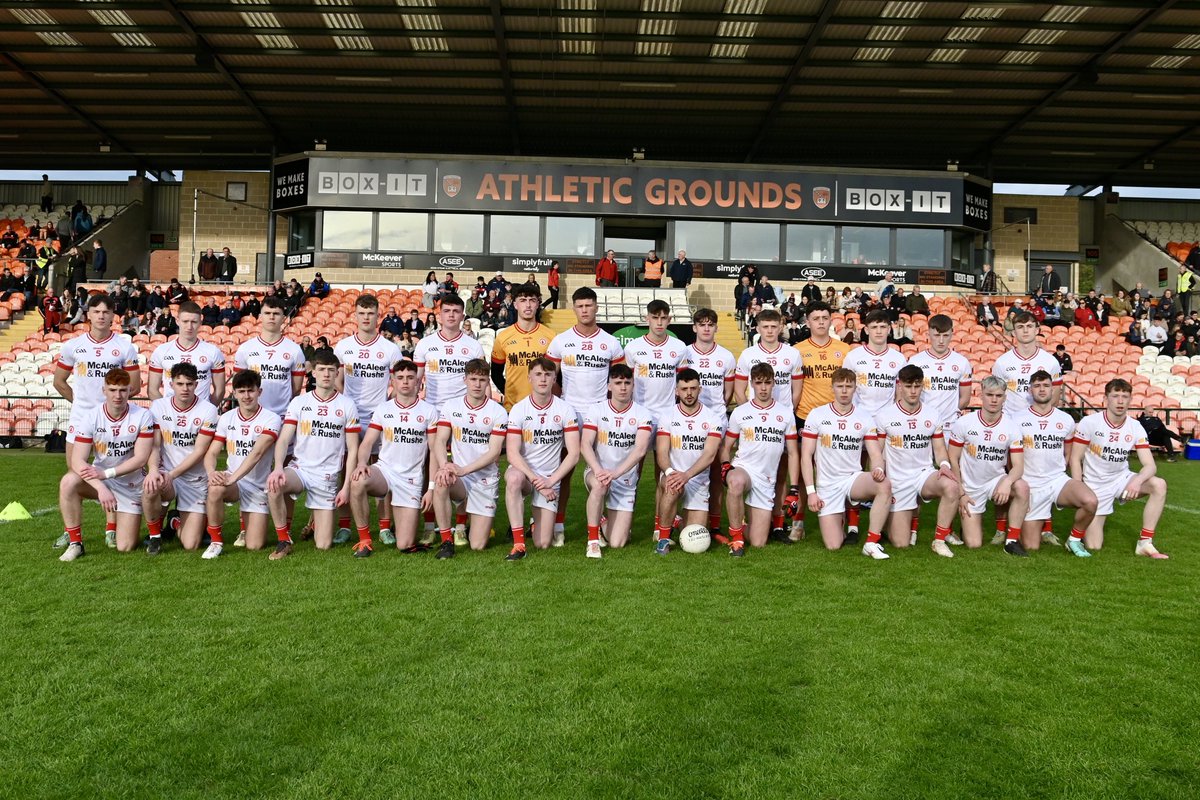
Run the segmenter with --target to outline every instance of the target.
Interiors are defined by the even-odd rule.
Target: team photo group
[[[458,549],[482,550],[509,530],[506,560],[524,560],[530,550],[583,543],[588,559],[634,543],[666,556],[676,547],[695,553],[717,542],[735,558],[769,544],[791,545],[805,538],[805,513],[815,518],[824,548],[855,547],[872,560],[925,541],[942,558],[990,542],[1017,558],[1050,543],[1085,558],[1104,545],[1106,522],[1117,504],[1143,499],[1141,532],[1113,531],[1139,555],[1164,560],[1153,539],[1167,496],[1141,424],[1129,415],[1132,385],[1116,377],[1104,387],[1104,408],[1077,421],[1060,408],[1062,377],[1058,361],[1038,345],[1039,321],[1025,312],[1013,318],[1014,344],[983,378],[954,346],[951,318],[932,315],[924,348],[909,360],[887,342],[892,322],[884,310],[865,315],[863,344],[850,345],[831,335],[832,309],[820,301],[807,306],[808,339],[788,345],[779,312],[766,308],[755,317],[756,341],[736,356],[716,342],[718,314],[706,308],[694,312],[691,345],[671,334],[672,308],[660,299],[645,306],[647,333],[624,345],[597,324],[597,294],[585,286],[571,296],[576,325],[558,335],[539,322],[539,287],[519,284],[511,289],[517,322],[498,333],[491,354],[463,330],[464,302],[456,295],[441,300],[435,333],[421,339],[410,359],[380,333],[379,301],[367,292],[356,299],[354,335],[309,357],[287,334],[285,308],[276,297],[263,300],[257,335],[238,346],[227,385],[225,355],[202,337],[201,308],[190,301],[178,308],[179,335],[157,347],[149,358],[148,409],[131,402],[142,393],[137,350],[115,327],[111,299],[99,293],[87,301],[88,332],[63,343],[53,385],[71,405],[66,470],[60,484],[62,562],[84,557],[83,501],[96,499],[105,511],[107,544],[120,552],[161,553],[164,527],[188,550],[213,560],[226,552],[226,507],[235,506],[240,523],[234,544],[284,560],[306,538],[320,551],[354,540],[352,555],[368,558],[379,545],[451,559]],[[573,484],[586,493],[586,523],[565,519]],[[1062,542],[1050,524],[1055,508],[1074,511],[1069,533]],[[936,505],[933,532],[917,530],[923,503]],[[295,504],[308,508],[308,525],[293,538]],[[635,506],[642,522],[653,503],[653,530],[635,530]],[[995,533],[983,529],[991,505]]]

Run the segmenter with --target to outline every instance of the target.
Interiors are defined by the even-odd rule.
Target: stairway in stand
[[[561,309],[543,309],[541,322],[556,334],[568,330],[575,322],[574,312],[572,310],[560,308]]]
[[[42,317],[35,309],[23,314],[21,318],[14,321],[0,333],[0,352],[10,352],[14,344],[22,342],[29,336],[41,330],[42,324]]]
[[[718,312],[718,327],[716,342],[731,351],[735,358],[740,355],[741,351],[747,346],[746,341],[740,330],[737,320],[732,312]]]

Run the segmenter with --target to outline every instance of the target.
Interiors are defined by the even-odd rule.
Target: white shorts
[[[181,513],[204,513],[206,509],[206,503],[208,492],[207,476],[202,476],[198,479],[182,477],[175,479],[172,483],[175,494],[177,511]]]
[[[397,473],[381,464],[377,463],[373,466],[379,469],[387,484],[391,495],[391,506],[403,508],[420,509],[422,505],[422,498],[427,485],[423,480],[423,472],[419,471],[411,474],[403,474]]]
[[[927,480],[939,472],[937,468],[930,466],[922,470],[914,476],[892,477],[892,487],[893,499],[891,510],[896,511],[915,510],[918,506],[918,498],[922,502],[929,502],[926,498],[922,497],[920,492]]]
[[[777,475],[770,475],[757,471],[749,469],[744,465],[734,462],[733,467],[746,471],[750,479],[750,486],[744,501],[746,506],[772,511],[775,507],[776,485]]]
[[[843,514],[850,497],[851,488],[858,477],[867,473],[857,472],[848,476],[820,482],[817,487],[817,494],[824,504],[818,515],[822,517]]]
[[[499,486],[499,474],[482,476],[477,473],[459,477],[466,491],[466,499],[465,506],[467,514],[488,517],[496,517]]]
[[[1053,509],[1057,507],[1057,499],[1064,486],[1072,479],[1065,473],[1061,473],[1050,480],[1044,481],[1030,482],[1030,507],[1024,519],[1036,521],[1045,520],[1052,518]]]
[[[239,510],[244,513],[269,514],[269,509],[265,484],[261,485],[256,484],[244,478],[236,482],[239,498],[238,502]]]
[[[1095,493],[1098,501],[1097,505],[1096,516],[1107,516],[1113,513],[1114,507],[1114,501],[1124,503],[1117,498],[1123,492],[1129,481],[1136,477],[1136,473],[1127,470],[1110,478],[1095,482],[1090,482],[1085,479],[1084,483]]]
[[[689,511],[708,511],[710,504],[710,472],[706,471],[697,475],[685,483],[682,494],[682,508]]]
[[[963,491],[971,500],[970,510],[971,514],[983,514],[998,484],[1006,475],[1002,474],[991,479],[982,485],[976,486],[963,484]]]
[[[301,468],[294,462],[288,468],[297,475],[304,487],[305,496],[305,507],[311,510],[331,510],[335,508],[335,499],[339,488],[339,478],[337,474],[330,475],[322,472],[312,471]]]
[[[104,485],[113,493],[117,501],[117,512],[121,513],[142,515],[143,505],[142,499],[144,475],[140,470],[129,475],[103,480]]]
[[[606,505],[609,510],[632,512],[635,504],[638,482],[640,476],[638,468],[634,468],[625,474],[615,478],[610,482],[606,498]],[[585,472],[585,481],[592,472],[589,467]]]
[[[83,411],[82,409],[77,410],[78,406],[73,404],[70,412],[66,431],[67,437],[66,441],[69,446],[75,442],[75,432],[78,428],[83,417],[90,412]]]
[[[558,498],[561,493],[561,482],[552,487],[556,494],[556,499],[553,501],[546,500],[544,496],[531,486],[531,493],[532,497],[531,504],[533,508],[539,508],[548,509],[557,512],[558,508]]]

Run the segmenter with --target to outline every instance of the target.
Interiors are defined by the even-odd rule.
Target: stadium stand
[[[1194,246],[1200,243],[1200,222],[1158,221],[1134,220],[1127,223],[1144,238],[1178,261],[1183,261]]]
[[[0,208],[0,231],[5,230],[10,224],[22,240],[30,236],[31,230],[30,226],[35,219],[43,223],[57,220],[68,215],[71,209],[65,205],[59,205],[49,214],[44,212],[36,205],[21,205],[7,204]],[[89,209],[95,221],[95,226],[82,241],[89,240],[99,234],[104,224],[117,215],[125,207],[116,205],[97,205]],[[14,248],[0,248],[0,268],[8,267],[16,277],[24,276],[26,267],[25,262],[18,260],[19,247]],[[62,242],[53,239],[51,246],[57,252],[62,252]],[[46,241],[40,238],[31,239],[38,248],[42,247]],[[0,315],[0,322],[6,320],[4,316]]]

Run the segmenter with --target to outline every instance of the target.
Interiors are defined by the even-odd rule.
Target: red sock
[[[738,544],[744,544],[744,536],[745,524],[737,527],[731,527],[730,532],[731,542]]]
[[[371,542],[371,536],[369,526],[356,526],[360,544],[365,543],[369,545]]]
[[[467,521],[467,513],[457,513],[455,519],[455,525],[465,525]]]
[[[721,519],[721,515],[719,514],[710,514],[708,517],[708,524],[710,531],[719,529]]]
[[[772,528],[775,529],[782,528],[784,524],[784,516],[781,512],[780,514],[774,514],[772,517]]]
[[[1048,519],[1044,521],[1042,529],[1043,533],[1052,533],[1053,529],[1052,520]]]
[[[392,520],[389,518],[385,518],[381,517],[379,521],[379,525],[381,530],[391,530],[392,526]]]
[[[82,536],[81,534],[82,526],[74,526],[72,527],[67,527],[66,532],[71,543],[75,543],[82,544]]]
[[[1077,540],[1082,540],[1084,536],[1085,531],[1072,527],[1070,534],[1070,539]]]
[[[1148,541],[1152,540],[1156,532],[1152,529],[1142,528],[1139,538],[1139,541]]]
[[[106,521],[105,529],[106,533],[111,532],[115,532],[117,527],[115,521]]]
[[[524,527],[514,527],[512,531],[514,546],[523,549],[525,548],[525,531]]]
[[[995,529],[997,533],[1006,533],[1008,529],[1007,518],[1003,517],[997,517],[995,521]]]
[[[424,523],[431,523],[435,522],[434,514],[435,513],[431,510],[424,513]]]
[[[441,528],[439,532],[442,543],[451,542],[453,541],[453,528]]]
[[[1018,541],[1020,536],[1020,528],[1014,527],[1008,527],[1004,544],[1007,544]]]
[[[917,533],[918,531],[919,520],[915,513],[910,522],[910,533]],[[948,528],[946,532],[949,532]]]
[[[660,527],[661,522],[659,514],[656,513],[654,519],[654,526],[656,530]]]
[[[851,505],[847,512],[847,519],[849,527],[857,528],[860,520],[860,511],[859,507]]]
[[[556,514],[555,519],[555,524],[565,524],[565,519],[566,513],[565,509],[559,509]]]
[[[943,542],[951,532],[951,528],[938,525],[935,530],[935,539]]]
[[[669,539],[671,534],[672,528],[665,526],[657,526],[657,540]]]
[[[350,528],[352,520],[350,513],[345,513],[339,516],[338,521],[339,528],[344,529]]]
[[[868,531],[867,538],[867,543],[877,543],[881,541],[881,534],[876,532]]]
[[[161,536],[162,517],[158,519],[147,520],[147,526],[150,537],[157,537]]]
[[[246,528],[245,517],[244,513],[239,513],[239,521],[240,531],[244,531]]]
[[[284,525],[286,526],[276,526],[276,534],[279,541],[291,543],[292,539],[290,533],[290,526]]]
[[[222,527],[210,525],[206,528],[212,542],[219,544],[223,544]]]
[[[598,525],[587,525],[587,539],[589,542],[594,541],[599,541],[600,535],[600,529]]]

